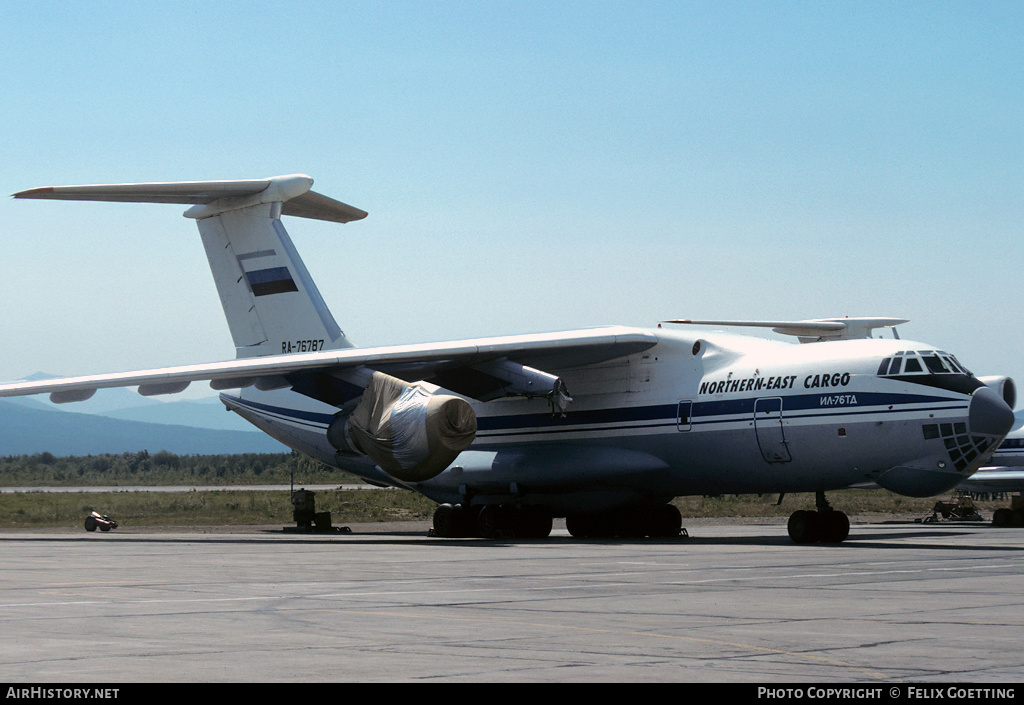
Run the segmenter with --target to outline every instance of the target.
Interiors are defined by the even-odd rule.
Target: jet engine
[[[1015,383],[1012,378],[1004,376],[987,376],[978,378],[984,385],[996,392],[1011,409],[1016,408],[1016,400],[1017,396]]]
[[[339,452],[357,452],[372,459],[381,469],[402,482],[419,482],[432,478],[449,466],[459,454],[474,441],[477,428],[476,416],[470,404],[462,398],[443,394],[433,394],[420,385],[410,384],[380,372],[374,372],[360,402],[350,414],[339,413],[328,427],[328,439]]]

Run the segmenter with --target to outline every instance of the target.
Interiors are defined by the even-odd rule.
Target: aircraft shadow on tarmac
[[[271,529],[259,530],[255,533],[220,534],[212,533],[182,533],[169,529],[166,535],[158,533],[134,534],[82,534],[26,535],[16,533],[0,534],[0,541],[18,541],[64,543],[92,542],[137,543],[189,543],[267,545],[283,543],[302,545],[343,544],[347,543],[389,545],[444,545],[453,549],[490,547],[494,549],[523,544],[537,544],[553,546],[630,546],[674,545],[681,548],[715,546],[780,546],[801,549],[824,547],[840,550],[856,550],[860,548],[904,550],[913,549],[982,551],[993,552],[1020,552],[1024,546],[983,546],[969,543],[959,544],[924,542],[925,539],[962,538],[990,528],[987,524],[968,528],[950,525],[923,527],[919,530],[900,530],[883,526],[861,527],[840,544],[794,544],[785,533],[737,536],[702,536],[698,527],[689,535],[676,538],[576,538],[571,536],[555,535],[541,539],[507,537],[491,539],[470,538],[462,539],[435,538],[420,530],[386,530],[323,534],[312,533],[304,534]]]

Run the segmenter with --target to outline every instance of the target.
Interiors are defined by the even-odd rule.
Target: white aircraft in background
[[[85,400],[98,388],[136,385],[142,395],[177,393],[199,379],[222,391],[222,403],[291,448],[377,484],[412,489],[439,503],[433,519],[437,536],[547,536],[554,517],[564,517],[573,536],[677,536],[682,519],[670,500],[677,496],[734,493],[817,493],[816,511],[797,511],[790,517],[789,532],[795,542],[840,542],[849,534],[849,518],[829,506],[824,492],[857,486],[879,486],[908,496],[930,496],[958,486],[989,458],[1011,428],[1014,385],[1008,378],[977,379],[951,355],[925,343],[871,338],[872,330],[907,322],[901,319],[827,319],[807,321],[670,321],[685,326],[677,330],[614,327],[414,345],[356,348],[344,335],[321,297],[279,219],[284,214],[345,223],[365,217],[365,212],[313,192],[310,177],[295,175],[258,180],[47,187],[14,194],[18,198],[151,202],[192,204],[184,216],[196,219],[238,355],[233,361],[0,385],[0,397],[48,392],[55,403]],[[711,331],[723,325],[767,326],[811,344],[795,344]]]
[[[959,485],[959,489],[974,493],[997,493],[1016,492],[1017,496],[1012,498],[1011,507],[997,509],[994,513],[992,523],[996,526],[1024,527],[1024,420],[1018,419],[1005,439],[993,453],[989,461],[989,465],[981,468]]]

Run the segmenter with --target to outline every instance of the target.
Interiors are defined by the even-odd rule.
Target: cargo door
[[[783,425],[782,410],[782,398],[778,397],[764,398],[755,400],[754,419],[755,430],[760,451],[765,461],[772,463],[782,463],[791,461],[791,457],[785,437]]]
[[[690,431],[692,427],[691,415],[692,413],[692,401],[679,401],[677,409],[677,430],[682,431]]]

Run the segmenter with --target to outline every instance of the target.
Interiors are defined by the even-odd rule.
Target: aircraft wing
[[[1024,469],[1005,467],[982,467],[957,487],[961,489],[973,492],[1024,492]]]
[[[608,327],[576,331],[474,339],[426,344],[360,348],[268,356],[202,364],[170,367],[121,373],[101,374],[58,379],[0,384],[0,397],[49,393],[53,402],[60,403],[86,400],[99,388],[137,386],[142,395],[170,394],[182,391],[193,381],[208,381],[214,389],[242,388],[253,384],[265,389],[301,384],[305,378],[359,368],[379,370],[403,379],[418,380],[444,373],[455,382],[447,387],[462,394],[457,388],[460,375],[472,376],[474,367],[502,361],[549,369],[598,363],[644,350],[657,344],[657,336],[645,330],[622,327]]]

